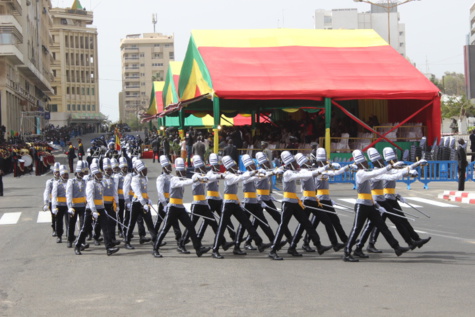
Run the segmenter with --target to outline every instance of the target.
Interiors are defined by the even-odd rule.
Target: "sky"
[[[190,0],[80,0],[83,7],[94,12],[94,25],[98,30],[99,70],[99,88],[101,112],[114,122],[118,120],[118,94],[122,88],[121,75],[120,40],[128,34],[153,33],[152,14],[156,13],[158,20],[155,31],[175,36],[175,60],[183,60],[191,31],[195,29],[245,29],[294,28],[310,29],[314,27],[313,15],[316,9],[357,8],[359,12],[368,11],[371,5],[364,3],[356,3],[352,0]],[[467,42],[467,35],[470,30],[469,11],[475,0],[421,0],[407,3],[397,7],[400,14],[400,23],[404,23],[406,28],[406,55],[422,73],[433,73],[440,78],[446,71],[463,73],[463,47]],[[53,7],[70,7],[75,0],[52,0]]]

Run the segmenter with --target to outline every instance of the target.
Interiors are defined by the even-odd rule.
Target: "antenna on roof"
[[[156,32],[157,16],[157,15],[155,12],[153,15],[152,13],[152,20],[154,32],[155,34]]]

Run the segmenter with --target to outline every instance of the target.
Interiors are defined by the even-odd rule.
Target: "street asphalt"
[[[278,253],[284,257],[284,261],[273,261],[267,257],[268,252],[248,251],[247,256],[234,256],[231,250],[220,252],[226,259],[216,260],[208,253],[199,258],[193,252],[188,255],[178,254],[172,231],[166,236],[167,245],[161,248],[162,259],[152,257],[152,244],[139,245],[137,237],[131,242],[137,249],[129,251],[123,248],[113,256],[107,256],[104,247],[91,245],[81,256],[76,256],[73,249],[66,248],[66,243],[58,244],[51,234],[50,224],[38,220],[44,219],[42,195],[48,175],[42,176],[27,175],[17,178],[4,176],[5,196],[0,198],[0,294],[0,316],[446,316],[474,316],[475,306],[473,298],[475,286],[475,237],[474,224],[475,208],[471,205],[439,200],[437,195],[447,189],[456,190],[456,182],[430,183],[427,191],[419,181],[408,191],[403,183],[398,184],[398,191],[420,210],[431,216],[430,220],[409,207],[404,210],[422,217],[412,223],[423,238],[431,236],[432,240],[423,247],[397,257],[381,235],[376,246],[384,251],[380,254],[373,254],[357,263],[345,263],[341,259],[343,253],[330,251],[320,256],[316,253],[306,253],[299,258],[286,254],[287,246]],[[356,193],[349,184],[333,184],[331,188],[331,197],[339,203],[349,205],[348,199],[355,199]],[[160,166],[150,160],[144,160],[149,170],[150,197],[156,203],[155,181],[160,172]],[[351,214],[338,210],[344,228],[349,233],[354,218]],[[21,212],[17,222],[2,225],[3,215]],[[203,241],[204,246],[212,246],[214,235],[210,227]],[[324,228],[321,224],[317,230],[324,244],[330,244]],[[465,190],[475,192],[475,182],[467,181]],[[404,245],[403,240],[392,225],[388,223],[396,238]],[[185,201],[191,201],[191,188],[186,188]],[[293,220],[288,227],[293,231],[297,223]],[[86,146],[92,135],[82,137]],[[276,230],[276,223],[268,216],[271,226]],[[64,154],[56,157],[65,164]]]

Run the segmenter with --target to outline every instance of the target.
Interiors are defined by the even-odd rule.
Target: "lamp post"
[[[385,8],[387,12],[388,16],[388,44],[391,45],[391,39],[390,32],[391,28],[390,27],[390,13],[392,9],[404,4],[415,1],[422,1],[420,0],[406,0],[402,1],[392,0],[387,0],[387,2],[382,1],[380,2],[375,2],[368,0],[354,0],[354,2],[362,2],[374,5],[380,7]]]

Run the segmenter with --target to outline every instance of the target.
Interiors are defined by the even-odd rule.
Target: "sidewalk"
[[[445,190],[443,193],[438,195],[438,198],[451,201],[464,203],[469,204],[475,204],[475,191],[451,191]]]

